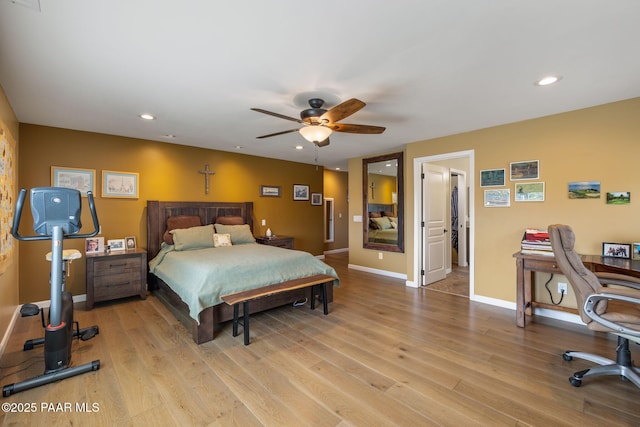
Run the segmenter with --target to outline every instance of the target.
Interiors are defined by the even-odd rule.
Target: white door
[[[450,221],[446,214],[446,204],[448,200],[449,181],[450,173],[448,168],[427,163],[423,165],[423,216],[423,263],[424,277],[421,285],[426,285],[444,279],[446,275],[446,252],[449,235],[448,225]]]

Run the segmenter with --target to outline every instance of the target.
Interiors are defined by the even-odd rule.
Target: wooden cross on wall
[[[209,194],[209,179],[210,175],[214,175],[216,173],[215,172],[209,169],[209,164],[205,164],[205,166],[204,170],[201,170],[197,172],[205,175],[205,194]]]
[[[374,191],[375,189],[375,184],[373,181],[370,185],[371,191],[371,196],[372,200],[375,199]]]

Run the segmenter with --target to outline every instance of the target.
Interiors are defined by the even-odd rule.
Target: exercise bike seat
[[[79,259],[83,256],[81,254],[78,250],[74,249],[66,249],[68,250],[63,250],[63,260],[66,261],[70,261],[74,260]],[[52,260],[52,252],[50,252],[46,254],[46,260],[51,262]]]

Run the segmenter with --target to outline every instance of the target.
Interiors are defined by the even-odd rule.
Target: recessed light
[[[140,114],[139,117],[145,120],[154,120],[157,118],[151,114],[145,113],[142,114]]]
[[[559,81],[563,77],[559,76],[546,76],[536,82],[536,85],[541,86],[545,86],[553,84]]]
[[[297,145],[295,148],[298,150],[302,150],[304,147],[301,145]]]
[[[172,134],[165,134],[162,136],[168,139],[172,139],[176,138],[176,135]]]
[[[234,148],[237,150],[239,150],[243,148],[242,146],[236,145]]]
[[[340,167],[336,167],[335,170],[341,170],[341,168]]]

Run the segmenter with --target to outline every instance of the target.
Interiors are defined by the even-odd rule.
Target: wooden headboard
[[[200,216],[203,225],[212,224],[217,217],[228,216],[240,216],[244,218],[245,222],[253,231],[253,202],[203,202],[155,201],[149,200],[147,203],[147,244],[148,260],[151,260],[159,252],[167,226],[167,219],[171,216],[185,215]]]

